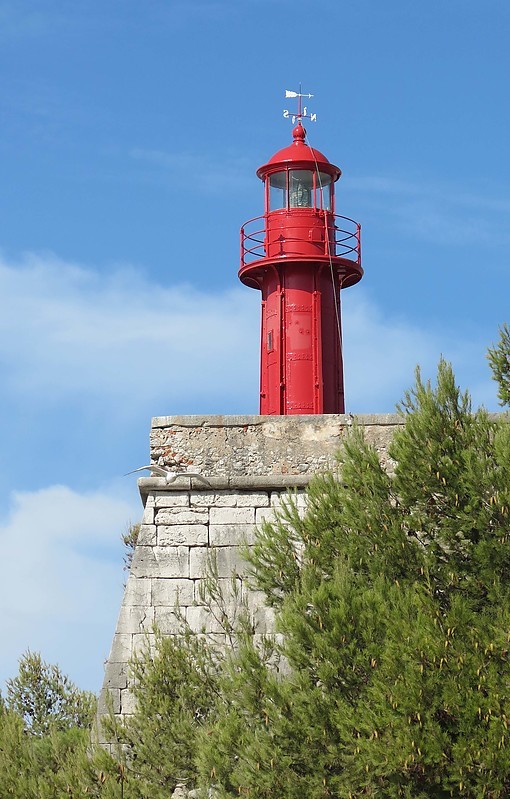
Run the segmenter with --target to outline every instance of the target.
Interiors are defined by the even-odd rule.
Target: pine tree
[[[493,374],[499,385],[498,394],[501,405],[510,405],[510,327],[505,323],[500,329],[500,338],[498,344],[488,350],[488,358]]]
[[[17,676],[7,681],[6,707],[22,717],[28,732],[37,736],[45,735],[52,729],[64,730],[74,727],[86,727],[90,725],[95,711],[95,697],[90,692],[80,691],[57,665],[45,663],[40,654],[28,651],[19,659],[19,670]]]
[[[510,581],[509,513],[510,503],[510,425],[491,420],[485,411],[472,412],[469,397],[458,389],[450,366],[441,360],[435,388],[419,376],[400,407],[404,422],[389,450],[394,473],[383,470],[375,450],[364,441],[362,431],[356,429],[345,445],[339,476],[319,476],[310,487],[308,512],[301,520],[291,501],[277,524],[265,524],[250,555],[253,579],[278,611],[278,629],[284,636],[280,651],[287,668],[278,675],[271,660],[245,636],[218,683],[221,701],[200,734],[197,761],[204,787],[214,781],[220,796],[247,795],[256,799],[318,797],[504,797],[510,795],[509,679]]]
[[[201,796],[271,799],[375,798],[442,799],[449,797],[500,799],[510,796],[510,428],[507,417],[493,419],[483,409],[473,412],[468,394],[458,390],[451,367],[441,360],[435,386],[423,381],[418,370],[414,386],[400,404],[403,426],[394,436],[386,468],[359,428],[353,429],[340,456],[338,473],[318,475],[309,486],[307,512],[301,517],[291,495],[275,523],[264,523],[248,556],[253,582],[276,612],[278,634],[255,642],[249,622],[241,615],[234,647],[222,656],[202,636],[159,638],[153,655],[148,651],[135,661],[134,670],[138,710],[126,731],[135,796],[167,797],[180,781]],[[503,337],[492,367],[503,390],[510,342]]]
[[[208,720],[217,695],[217,678],[221,662],[219,653],[201,636],[193,635],[183,622],[182,636],[163,636],[156,631],[156,645],[141,650],[132,662],[133,691],[137,701],[138,711],[124,724],[110,725],[110,732],[115,734],[121,744],[128,752],[126,774],[128,783],[134,786],[135,796],[168,799],[177,785],[182,784],[191,789],[197,786],[197,773],[195,762],[199,728]]]
[[[137,799],[140,795],[133,782],[127,783],[124,757],[113,758],[99,747],[92,744],[90,727],[96,703],[92,694],[79,690],[58,667],[44,662],[39,654],[28,652],[20,659],[18,675],[7,682],[7,696],[5,700],[0,696],[0,796],[15,799],[94,799]]]

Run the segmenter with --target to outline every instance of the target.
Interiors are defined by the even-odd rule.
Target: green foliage
[[[256,540],[251,547],[246,547],[244,554],[249,564],[253,564],[251,575],[258,588],[264,592],[268,604],[277,607],[281,605],[284,596],[292,590],[299,578],[300,568],[298,560],[297,545],[302,529],[302,523],[295,502],[289,497],[287,501],[283,501],[279,516],[273,524],[263,523],[258,531]],[[294,538],[291,531],[295,531]]]
[[[158,637],[153,651],[146,650],[133,663],[138,710],[120,735],[130,754],[127,764],[140,796],[167,797],[180,782],[204,797],[212,787],[218,799],[243,795],[255,799],[308,799],[370,797],[421,799],[456,797],[500,799],[510,796],[510,661],[510,558],[509,535],[510,481],[510,424],[490,419],[483,410],[472,413],[469,397],[458,390],[450,365],[440,361],[436,387],[422,381],[419,371],[400,408],[404,424],[388,448],[389,463],[384,469],[374,448],[355,427],[345,442],[338,473],[317,476],[309,486],[307,512],[303,515],[290,495],[275,523],[264,523],[248,556],[252,581],[275,610],[278,636],[256,636],[242,612],[236,631],[227,620],[224,634],[232,647],[222,654],[207,640],[184,629],[182,637]],[[208,583],[211,611],[222,607],[219,584],[211,574]]]
[[[58,666],[45,663],[39,654],[28,651],[20,658],[18,675],[7,681],[6,707],[24,720],[25,729],[32,734],[40,737],[49,733],[51,729],[64,730],[74,727],[86,727],[90,725],[95,711],[95,699],[92,694],[78,689],[67,676],[62,673]]]
[[[278,631],[285,635],[279,648],[286,667],[279,674],[274,667],[274,654],[263,653],[246,636],[224,666],[218,684],[220,699],[200,735],[195,757],[203,787],[215,783],[220,796],[247,795],[255,799],[313,797],[504,797],[510,795],[509,588],[510,429],[507,423],[491,421],[483,410],[472,414],[469,397],[458,390],[450,365],[440,361],[436,388],[419,376],[400,407],[405,423],[389,447],[391,474],[382,469],[377,453],[356,428],[345,444],[340,474],[317,477],[310,487],[308,512],[301,519],[291,498],[275,525],[265,523],[249,556],[253,581],[277,610]]]
[[[395,437],[390,452],[396,463],[394,486],[406,532],[424,545],[425,566],[436,596],[444,607],[455,593],[463,591],[480,609],[491,601],[506,601],[508,597],[507,587],[510,574],[510,552],[508,546],[508,509],[510,504],[509,425],[490,421],[484,409],[472,414],[468,395],[461,395],[455,384],[451,368],[442,361],[439,366],[437,390],[423,384],[418,373],[415,390],[406,396],[403,406],[407,424]]]
[[[123,724],[112,715],[108,728],[119,749],[115,758],[90,743],[91,697],[78,691],[60,672],[29,652],[21,661],[19,676],[9,682],[6,702],[0,701],[0,796],[28,799],[62,797],[114,799],[167,799],[179,783],[194,791],[193,799],[247,797],[251,799],[368,799],[448,799],[505,799],[510,797],[510,431],[508,417],[492,420],[483,409],[473,413],[468,395],[458,389],[450,366],[441,360],[435,387],[419,375],[399,408],[404,423],[389,445],[387,465],[356,426],[346,438],[337,474],[320,475],[310,483],[306,514],[290,494],[275,523],[264,523],[247,555],[252,581],[276,612],[277,636],[256,636],[234,580],[231,597],[225,598],[212,563],[205,585],[211,612],[223,624],[224,636],[218,643],[183,626],[179,637],[155,633],[155,641],[138,654],[131,667],[137,711]],[[510,336],[505,325],[499,346],[488,354],[504,400],[508,402]],[[124,543],[132,550],[137,538],[132,525]],[[235,626],[228,610],[234,600],[240,607]]]
[[[129,750],[129,772],[137,784],[140,795],[156,799],[169,797],[177,784],[184,783],[189,787],[195,787],[196,779],[195,757],[198,731],[209,719],[217,692],[218,656],[203,636],[193,635],[184,627],[182,636],[164,636],[156,632],[156,642],[153,650],[148,646],[133,659],[132,676],[138,711],[123,727],[118,725],[115,732],[122,745]]]
[[[95,700],[92,694],[80,691],[57,667],[45,663],[38,654],[28,652],[20,659],[18,675],[7,683],[7,696],[5,700],[0,697],[0,797],[16,799],[89,799],[93,797],[104,799],[134,799],[140,795],[128,783],[123,756],[114,758],[97,746],[92,745],[90,728],[95,710]]]
[[[52,727],[44,735],[38,736],[27,733],[23,720],[18,714],[5,708],[0,711],[0,796],[15,799],[58,799],[62,798],[87,799],[98,797],[105,799],[119,798],[119,764],[105,752],[91,746],[90,731],[84,728],[74,727],[63,730]],[[136,796],[125,791],[125,799]]]
[[[133,523],[129,522],[125,533],[120,536],[125,547],[124,562],[124,569],[129,572],[140,531],[141,523]]]
[[[488,349],[488,358],[493,374],[494,378],[498,383],[498,395],[501,405],[510,405],[510,329],[506,323],[500,329],[500,338],[497,345]]]

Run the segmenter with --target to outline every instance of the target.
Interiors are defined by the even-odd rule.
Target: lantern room
[[[343,372],[340,311],[340,290],[357,282],[362,278],[360,232],[360,225],[347,217],[336,215],[334,186],[342,171],[306,142],[306,131],[299,120],[293,131],[293,141],[257,170],[257,176],[264,182],[264,214],[249,221],[241,230],[241,265],[238,276],[244,284],[262,291],[261,387],[260,396],[260,414],[344,413]]]
[[[302,207],[333,211],[333,184],[341,175],[340,169],[331,164],[322,153],[310,147],[306,142],[306,132],[300,121],[293,131],[293,143],[275,154],[268,163],[257,170],[257,176],[266,182],[266,212],[283,209]]]
[[[266,208],[267,212],[292,208],[313,208],[317,210],[333,210],[333,180],[330,174],[303,169],[288,169],[276,172],[268,176],[266,183],[268,193],[266,199]]]

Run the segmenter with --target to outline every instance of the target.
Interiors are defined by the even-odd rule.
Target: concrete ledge
[[[151,427],[155,428],[178,427],[206,428],[241,427],[259,425],[277,422],[296,422],[300,424],[310,424],[317,425],[319,420],[334,422],[341,426],[350,426],[354,423],[364,426],[370,426],[374,425],[383,426],[389,425],[394,426],[402,423],[403,417],[399,414],[394,413],[390,414],[363,414],[359,415],[345,414],[300,415],[292,416],[231,415],[182,415],[153,417]]]
[[[178,416],[158,417],[153,420],[150,436],[152,462],[179,472],[198,472],[209,479],[218,478],[226,482],[211,484],[219,488],[252,488],[256,486],[285,488],[305,485],[294,476],[304,476],[334,468],[337,454],[353,425],[358,423],[366,432],[367,439],[375,443],[381,458],[385,461],[387,448],[395,430],[402,425],[402,417],[396,414],[366,415],[355,417],[349,414],[325,414],[320,415],[272,416],[237,415],[229,416]],[[268,482],[242,484],[242,477],[264,477]],[[282,482],[276,479],[277,475],[283,477]]]
[[[186,477],[184,472],[183,477],[179,477],[174,483],[167,484],[164,478],[158,477],[139,478],[138,487],[142,501],[145,507],[148,495],[154,492],[180,492],[192,490],[196,492],[211,493],[211,491],[260,490],[265,491],[295,489],[304,489],[315,475],[309,474],[282,475],[282,474],[243,476],[234,475],[225,477],[209,477],[204,475],[210,484],[209,486],[197,479]]]
[[[375,445],[382,464],[390,467],[388,449],[395,431],[404,425],[405,414],[363,414],[359,415],[337,414],[282,416],[230,415],[163,416],[152,419],[151,438],[151,461],[183,474],[168,486],[162,478],[149,477],[140,479],[139,488],[144,504],[150,491],[166,492],[167,496],[192,489],[200,494],[208,490],[227,491],[285,490],[295,488],[304,488],[314,474],[336,468],[337,455],[354,423],[363,428],[367,441]],[[201,473],[209,482],[208,486],[195,478],[185,476],[187,471]],[[490,414],[491,418],[509,420],[510,414]]]

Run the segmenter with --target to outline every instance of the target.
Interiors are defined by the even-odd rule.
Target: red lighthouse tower
[[[362,277],[360,237],[360,224],[335,213],[334,186],[342,171],[306,142],[306,132],[300,120],[307,114],[302,112],[300,104],[292,144],[276,153],[257,173],[265,188],[265,214],[249,221],[241,228],[241,265],[238,276],[244,284],[262,291],[260,414],[267,415],[345,413],[341,333],[340,290],[358,282]]]

